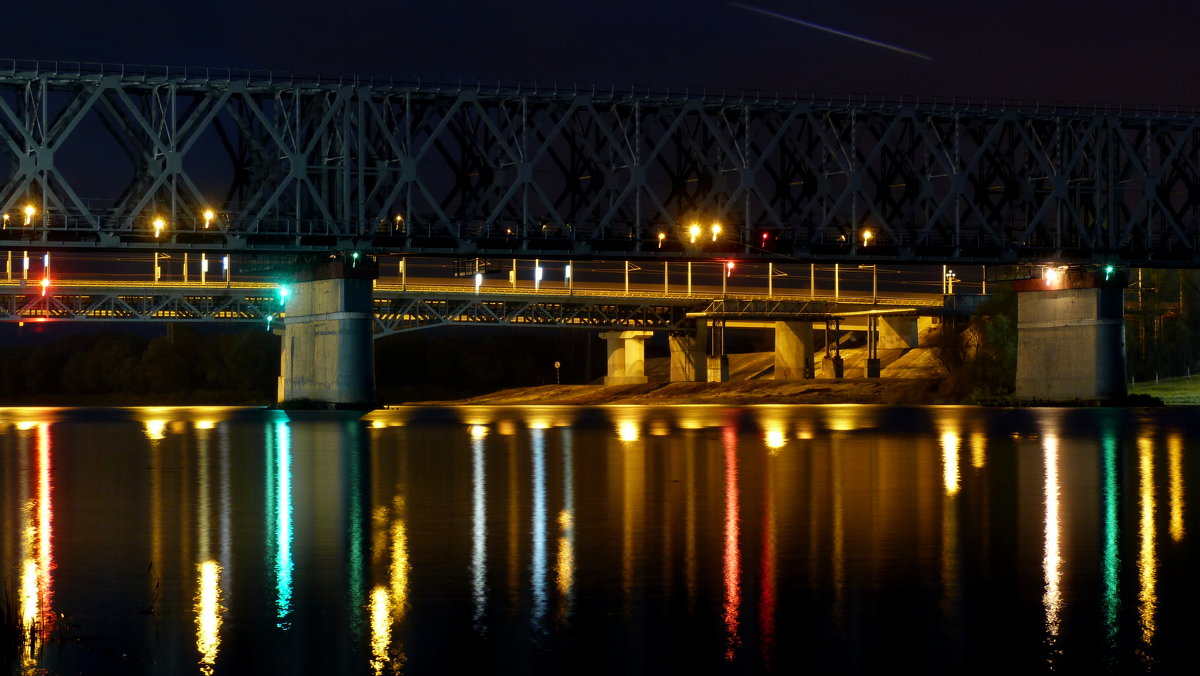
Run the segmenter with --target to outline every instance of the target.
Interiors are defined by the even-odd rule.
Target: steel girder
[[[998,262],[1104,260],[1140,265],[1195,265],[1200,224],[1200,120],[1192,112],[1009,105],[1004,103],[773,99],[571,89],[442,86],[283,76],[266,73],[0,61],[0,209],[9,216],[0,245],[23,246],[215,248],[297,253],[347,249],[470,256],[769,257]],[[694,240],[687,230],[694,221],[707,231]],[[714,239],[706,228],[714,221],[724,226]],[[154,218],[163,218],[164,232],[155,238]]]
[[[267,320],[279,311],[278,300],[272,290],[244,290],[209,287],[187,287],[159,288],[143,286],[89,288],[85,287],[50,288],[44,296],[35,286],[0,285],[0,321],[84,321],[101,322],[124,321],[192,321],[247,322]]]
[[[664,330],[681,331],[694,329],[694,321],[687,318],[686,314],[704,306],[704,300],[687,301],[645,298],[611,298],[559,296],[470,296],[466,294],[377,294],[374,300],[375,337],[441,325],[548,326],[567,328]]]

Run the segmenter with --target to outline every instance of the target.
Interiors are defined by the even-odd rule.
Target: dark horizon
[[[500,6],[481,6],[459,0],[434,4],[352,1],[329,7],[219,0],[200,6],[154,6],[123,0],[98,5],[69,1],[51,5],[14,7],[4,53],[12,58],[374,75],[425,80],[528,82],[653,88],[923,96],[1191,107],[1200,103],[1193,83],[1200,79],[1200,65],[1190,56],[1191,29],[1200,19],[1200,6],[1176,1],[1156,4],[1153,11],[1116,2],[994,6],[937,1],[904,5],[866,0],[819,6],[794,2],[729,3],[723,0],[587,3],[522,0]],[[897,45],[929,59],[873,45]]]

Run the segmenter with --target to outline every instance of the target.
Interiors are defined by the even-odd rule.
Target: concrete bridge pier
[[[704,382],[707,378],[706,348],[708,340],[708,325],[705,320],[697,319],[695,331],[691,333],[672,333],[668,336],[670,352],[670,382]]]
[[[883,316],[879,318],[878,331],[878,348],[883,349],[904,349],[915,348],[919,346],[919,321],[917,316]]]
[[[1090,270],[1052,270],[1042,279],[1022,280],[1014,284],[1018,304],[1016,398],[1026,400],[1065,401],[1103,401],[1123,398],[1126,394],[1126,371],[1124,329],[1124,277]]]
[[[305,402],[312,405],[336,408],[372,408],[375,404],[375,383],[374,379],[372,289],[378,266],[372,261],[353,257],[322,262],[299,271],[287,285],[278,397],[280,403]]]
[[[645,372],[645,342],[654,334],[649,331],[612,331],[599,334],[607,343],[607,374],[604,381],[605,385],[638,384],[649,382]]]
[[[774,380],[787,380],[810,379],[814,377],[814,346],[812,322],[777,321],[775,323]]]

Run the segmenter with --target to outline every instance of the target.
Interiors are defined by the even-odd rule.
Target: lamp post
[[[858,265],[859,269],[871,269],[872,273],[872,305],[877,303],[877,264],[865,264],[863,265]]]
[[[953,286],[956,276],[953,270],[948,270],[946,274],[946,291],[947,295],[953,295]]]
[[[863,244],[864,248],[868,246],[870,241],[874,236],[871,230],[864,230],[862,233],[863,240]]]

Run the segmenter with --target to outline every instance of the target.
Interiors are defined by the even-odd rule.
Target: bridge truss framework
[[[284,75],[266,72],[0,61],[0,212],[6,216],[0,246],[194,248],[300,254],[342,249],[463,256],[726,257],[994,262],[1100,260],[1137,265],[1195,265],[1200,227],[1200,119],[1191,111],[1041,106],[999,102],[789,98],[491,85],[454,86]]]

